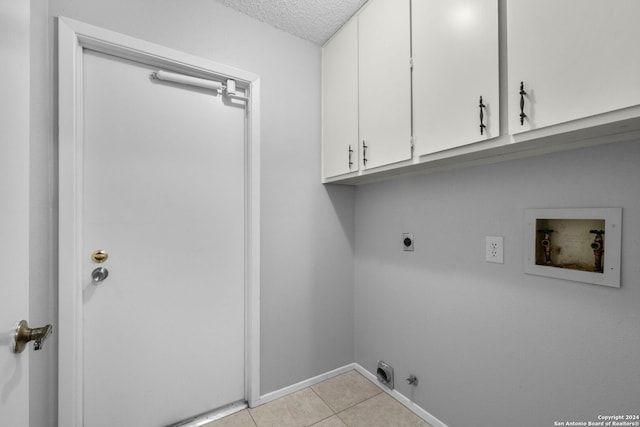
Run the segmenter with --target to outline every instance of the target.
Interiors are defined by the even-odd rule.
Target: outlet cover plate
[[[493,263],[504,263],[504,251],[503,236],[486,236],[486,261]]]

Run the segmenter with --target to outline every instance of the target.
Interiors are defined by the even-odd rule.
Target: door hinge
[[[415,140],[413,136],[411,136],[410,139],[410,147],[411,157],[413,157],[414,153],[415,144]]]
[[[413,57],[409,58],[409,64],[410,70],[413,70],[413,58],[411,58]]]

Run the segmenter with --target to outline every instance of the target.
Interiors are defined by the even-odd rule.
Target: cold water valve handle
[[[603,272],[603,266],[602,262],[604,249],[604,245],[603,234],[606,232],[603,230],[590,230],[590,234],[595,234],[594,242],[590,245],[593,250],[594,256],[594,267],[597,272]]]
[[[547,264],[551,264],[551,243],[550,234],[555,230],[548,229],[544,230],[539,230],[537,231],[544,234],[543,238],[540,242],[544,249],[545,259],[545,263]]]

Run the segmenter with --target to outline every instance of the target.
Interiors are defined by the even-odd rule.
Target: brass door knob
[[[13,349],[14,353],[21,353],[25,348],[28,342],[34,341],[34,350],[39,350],[42,348],[45,341],[52,333],[52,327],[50,324],[43,327],[35,328],[29,328],[27,321],[21,320],[17,326],[13,342]]]

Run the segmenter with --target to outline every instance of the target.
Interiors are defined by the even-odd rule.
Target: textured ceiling
[[[219,2],[236,10],[284,31],[315,43],[322,45],[364,4],[367,0],[216,0]]]

